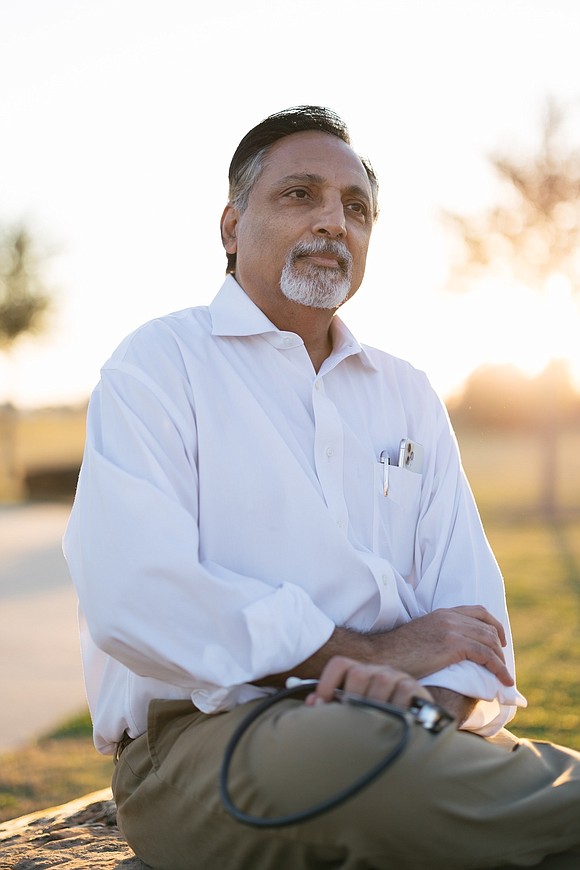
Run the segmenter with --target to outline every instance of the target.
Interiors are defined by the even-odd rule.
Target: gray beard
[[[321,238],[308,242],[298,242],[289,253],[280,278],[280,287],[284,296],[291,301],[310,307],[324,309],[334,309],[339,307],[345,300],[350,290],[352,277],[352,257],[343,241]],[[302,257],[320,253],[328,253],[337,257],[339,269],[326,267],[306,262],[302,264],[300,269],[296,269],[296,261]]]

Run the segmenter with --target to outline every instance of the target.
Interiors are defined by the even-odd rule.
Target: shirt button
[[[341,529],[343,529],[345,524],[343,520],[342,519],[338,519],[340,520],[337,520],[337,526]]]
[[[314,382],[314,386],[317,391],[320,390],[320,384],[319,380],[317,380]]]
[[[389,578],[387,574],[386,573],[382,575],[382,582],[385,587],[386,585],[387,587]]]
[[[327,447],[326,452],[327,457],[330,458],[334,455],[334,449],[331,447]]]
[[[288,336],[285,336],[283,340],[283,344],[286,346],[288,346],[292,344],[292,338]]]

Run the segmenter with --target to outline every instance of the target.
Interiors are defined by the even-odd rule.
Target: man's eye
[[[290,196],[299,199],[306,199],[309,195],[307,190],[300,188],[297,189],[294,189],[288,192],[288,196]]]
[[[360,202],[353,202],[348,205],[348,208],[358,214],[365,216],[368,214],[368,208],[364,203]]]

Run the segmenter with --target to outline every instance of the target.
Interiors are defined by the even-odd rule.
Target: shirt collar
[[[292,335],[289,333],[282,333],[252,301],[232,275],[228,275],[218,293],[209,306],[212,323],[212,334],[218,336],[247,336],[274,333],[276,337]],[[333,350],[327,361],[335,365],[348,356],[357,355],[363,365],[373,370],[378,370],[369,355],[340,318],[335,316],[332,322]],[[274,341],[278,347],[288,346],[287,341]]]
[[[269,332],[278,332],[277,328],[253,302],[232,275],[228,275],[221,288],[209,307],[212,323],[212,334],[218,336],[244,336],[257,335]]]
[[[378,371],[378,368],[372,360],[365,347],[360,344],[353,334],[337,314],[333,319],[331,327],[333,343],[333,350],[330,359],[335,360],[335,364],[347,356],[356,354],[362,365],[374,371]]]

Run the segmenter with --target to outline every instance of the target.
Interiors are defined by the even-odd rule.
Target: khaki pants
[[[225,812],[219,797],[218,777],[224,749],[234,729],[257,701],[216,716],[203,715],[187,702],[155,701],[150,705],[148,732],[126,747],[115,769],[113,784],[120,827],[135,852],[155,870],[298,870],[332,868],[347,870],[428,870],[432,868],[479,868],[502,867],[580,868],[580,753],[547,744],[522,740],[512,749],[448,727],[436,736],[413,724],[408,747],[378,779],[339,807],[299,825],[261,830],[235,821]],[[283,815],[313,805],[349,784],[383,757],[399,738],[401,724],[383,713],[336,703],[309,708],[294,699],[286,699],[263,715],[240,745],[232,765],[229,789],[238,807],[257,815]]]

